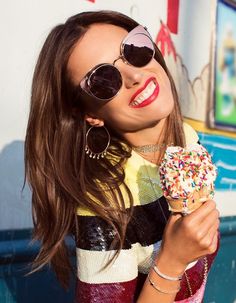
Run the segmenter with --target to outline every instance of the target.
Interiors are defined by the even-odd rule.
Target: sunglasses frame
[[[146,27],[141,26],[143,25],[138,25],[128,33],[126,37],[122,40],[120,47],[120,56],[111,63],[102,63],[97,65],[89,70],[89,72],[85,75],[81,81],[80,80],[79,86],[82,90],[90,96],[100,101],[109,101],[118,95],[119,92],[122,86],[123,81],[122,76],[119,70],[115,65],[116,62],[121,59],[126,64],[139,68],[143,67],[150,63],[153,58],[155,55],[155,48],[154,43]],[[104,66],[111,66],[117,70],[120,76],[121,80],[121,86],[115,95],[109,98],[100,98],[96,96],[90,91],[89,84],[91,76],[100,68]],[[140,35],[140,34],[145,36],[149,38],[151,43],[152,43],[153,48],[153,52],[152,56],[148,62],[142,66],[138,66],[138,67],[130,63],[125,57],[124,53],[124,49],[127,39],[128,41],[131,37],[136,35]]]

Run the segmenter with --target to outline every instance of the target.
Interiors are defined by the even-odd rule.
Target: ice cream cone
[[[186,199],[187,198],[178,199],[174,199],[170,197],[166,197],[167,203],[168,201],[169,210],[173,212],[180,212],[184,214],[189,214],[200,207],[202,204],[208,200],[213,198],[213,193],[209,191],[206,187],[204,187],[199,191],[195,190],[192,195],[191,195]]]
[[[167,200],[169,206],[169,210],[173,212],[180,212],[184,214],[188,214],[200,207],[203,202],[213,198],[214,194],[214,183],[216,176],[216,168],[212,162],[210,156],[204,147],[198,144],[194,144],[184,148],[176,146],[168,147],[166,151],[159,169],[161,184],[164,196]]]

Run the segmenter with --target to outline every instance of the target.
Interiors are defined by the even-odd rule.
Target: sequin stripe
[[[139,243],[143,246],[148,246],[162,239],[163,232],[166,224],[165,220],[162,215],[159,203],[160,203],[168,219],[170,213],[164,196],[156,201],[146,205],[139,206],[135,206],[131,220],[128,224],[123,249],[130,249],[132,244]],[[76,242],[76,247],[88,250],[95,250],[97,251],[102,250],[117,249],[118,245],[111,247],[111,244],[115,236],[114,232],[111,226],[101,218],[96,216],[77,216],[78,222],[79,237]]]
[[[135,301],[133,299],[136,287],[137,279],[135,279],[130,281],[117,283],[113,283],[93,284],[85,283],[78,280],[77,283],[75,303],[131,303]]]

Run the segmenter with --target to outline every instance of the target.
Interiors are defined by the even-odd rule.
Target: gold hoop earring
[[[105,126],[101,127],[98,127],[92,126],[87,130],[86,134],[86,138],[85,151],[89,158],[96,159],[104,158],[105,155],[110,144],[110,135],[106,127]],[[98,150],[94,151],[94,147],[95,149],[97,148],[96,143],[92,142],[97,140],[95,139],[101,138],[95,134],[92,136],[91,130],[93,129],[99,132],[101,132],[101,128],[103,128],[105,131],[105,135],[107,136],[108,140],[104,149],[101,151]],[[89,135],[93,137],[89,141]],[[91,145],[94,145],[92,148]]]

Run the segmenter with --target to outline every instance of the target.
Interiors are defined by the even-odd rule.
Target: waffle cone
[[[210,193],[210,191],[205,187],[199,191],[195,191],[187,198],[181,199],[183,198],[178,199],[174,199],[170,197],[166,197],[170,211],[175,212],[179,212],[185,214],[189,214],[200,207],[202,204],[204,202],[211,198]]]

